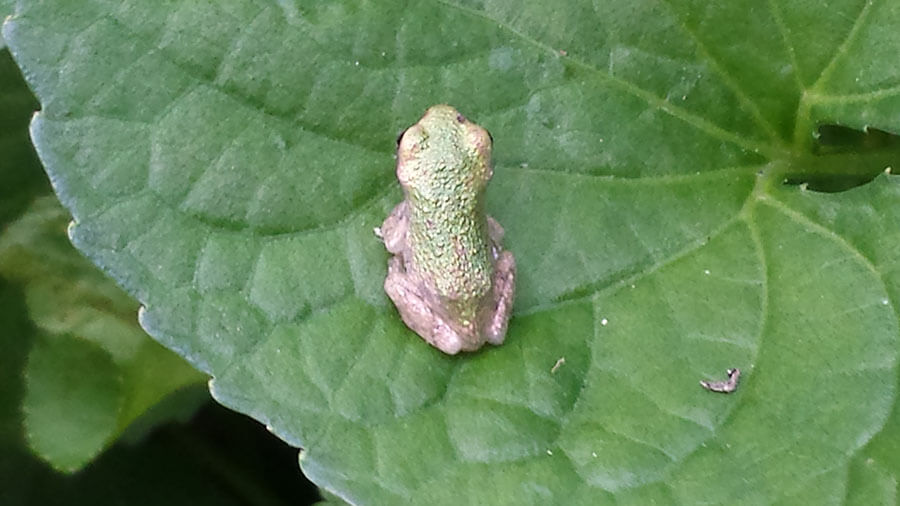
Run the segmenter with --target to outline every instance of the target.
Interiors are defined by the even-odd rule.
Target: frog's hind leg
[[[497,258],[493,281],[493,294],[494,298],[493,311],[485,329],[485,335],[488,342],[495,345],[503,344],[514,301],[516,269],[514,255],[509,251],[502,251]]]
[[[389,260],[387,276],[384,283],[385,291],[394,303],[402,319],[407,326],[431,345],[448,354],[456,354],[463,349],[463,342],[459,334],[448,324],[444,318],[433,310],[433,304],[421,295],[421,286],[409,278],[400,256],[394,256]]]
[[[381,227],[375,229],[375,234],[383,240],[386,249],[393,254],[400,254],[406,247],[406,241],[408,226],[408,211],[406,199],[396,206],[384,221]]]

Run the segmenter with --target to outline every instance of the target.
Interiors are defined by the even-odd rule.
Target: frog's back
[[[486,130],[469,121],[450,106],[436,106],[429,109],[420,121],[404,133],[398,147],[398,178],[403,184],[409,206],[409,242],[416,268],[430,282],[434,284],[435,293],[466,308],[472,306],[472,312],[491,289],[493,270],[492,255],[484,203],[484,191],[492,173],[490,158],[492,140]]]
[[[412,249],[413,257],[418,269],[433,282],[436,293],[450,300],[462,302],[469,300],[477,304],[491,289],[493,269],[486,217],[477,213],[464,213],[426,212],[416,216],[410,216],[410,239],[415,245]]]

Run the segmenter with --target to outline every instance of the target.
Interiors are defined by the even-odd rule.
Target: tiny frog
[[[451,106],[438,104],[428,109],[422,118],[402,134],[398,141],[396,174],[405,196],[376,231],[391,254],[384,286],[406,325],[430,344],[448,354],[478,350],[486,341],[497,346],[503,342],[514,299],[515,279],[515,261],[512,253],[502,249],[503,227],[485,212],[485,188],[492,175],[491,156],[492,139],[488,131],[468,120]]]

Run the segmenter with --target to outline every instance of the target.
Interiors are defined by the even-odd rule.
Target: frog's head
[[[492,175],[491,158],[492,138],[487,130],[468,120],[454,108],[448,105],[436,105],[428,109],[420,121],[403,132],[398,140],[398,155],[397,176],[404,188],[422,198],[444,198],[449,188],[458,197],[480,195]]]

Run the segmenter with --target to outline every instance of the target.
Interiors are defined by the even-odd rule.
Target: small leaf
[[[81,467],[96,455],[115,433],[122,399],[122,378],[110,355],[98,346],[87,341],[69,337],[53,337],[37,341],[30,355],[26,375],[26,393],[23,408],[28,443],[35,452],[60,470],[72,471]]]

